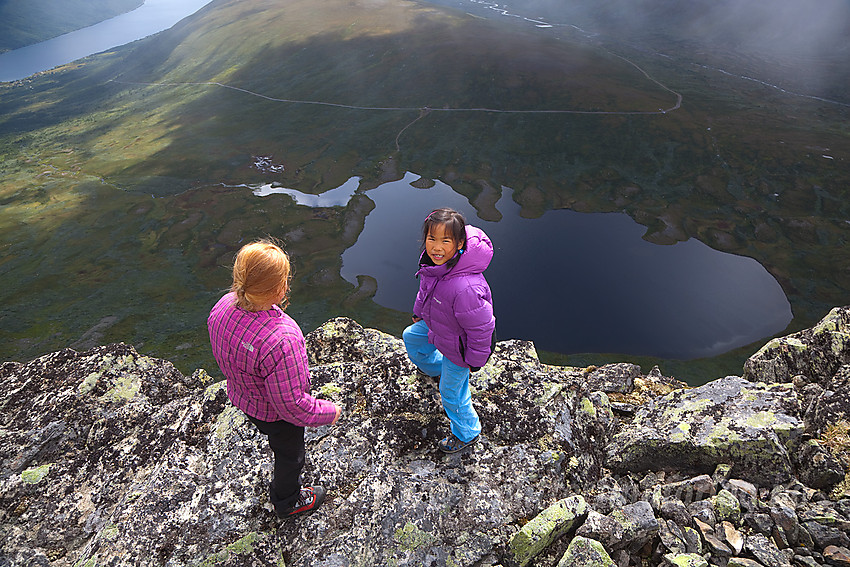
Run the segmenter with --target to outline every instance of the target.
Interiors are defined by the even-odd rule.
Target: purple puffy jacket
[[[429,341],[445,356],[456,365],[464,367],[483,367],[491,353],[495,327],[491,291],[483,275],[493,256],[493,247],[491,241],[481,229],[467,225],[465,249],[456,265],[449,269],[447,265],[436,266],[423,263],[425,252],[420,260],[420,268],[416,275],[421,279],[413,311],[414,315],[424,320],[429,328]]]

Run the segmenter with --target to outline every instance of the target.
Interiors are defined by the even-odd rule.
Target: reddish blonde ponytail
[[[273,241],[264,239],[243,246],[237,254],[233,267],[233,282],[230,290],[237,295],[237,306],[248,311],[258,311],[267,308],[278,300],[281,293],[283,296],[282,305],[284,309],[288,303],[289,287],[291,275],[291,268],[288,255]]]

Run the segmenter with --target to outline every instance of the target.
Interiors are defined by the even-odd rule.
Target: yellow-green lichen
[[[195,375],[196,375],[201,384],[206,387],[212,385],[215,381],[213,377],[204,369],[198,369]]]
[[[725,418],[709,429],[706,436],[707,440],[713,445],[718,446],[728,446],[728,444],[738,442],[742,440],[741,435],[736,431],[730,428],[731,421],[727,418]]]
[[[579,494],[561,500],[544,510],[534,518],[524,525],[511,539],[509,543],[510,549],[514,556],[515,561],[522,567],[526,565],[553,541],[572,528],[579,518],[584,516],[587,511],[587,505],[585,501]]]
[[[336,396],[342,393],[342,389],[337,383],[330,382],[323,385],[319,388],[319,392],[324,398],[332,397]]]
[[[812,328],[812,335],[818,335],[827,332],[831,332],[838,331],[840,327],[841,316],[839,308],[833,308],[819,323]]]
[[[683,399],[681,404],[670,408],[665,411],[664,420],[672,422],[681,422],[685,416],[692,416],[711,406],[714,403],[708,399],[697,399],[691,400],[687,399]]]
[[[203,395],[204,400],[207,401],[212,400],[216,398],[220,390],[226,389],[226,382],[223,381],[212,384],[205,388]]]
[[[218,416],[213,426],[213,430],[216,438],[221,440],[230,438],[235,428],[241,425],[245,422],[245,417],[243,413],[234,406],[228,406]]]
[[[790,350],[792,349],[801,352],[807,350],[808,346],[799,339],[795,337],[784,337],[781,341],[782,346],[784,350]]]
[[[590,399],[583,397],[580,402],[582,411],[587,414],[591,417],[596,417],[596,407]]]
[[[49,464],[45,464],[40,466],[28,469],[22,471],[20,476],[22,481],[29,484],[37,484],[48,475],[51,465]]]
[[[565,386],[561,383],[554,382],[543,384],[544,390],[543,394],[535,400],[535,404],[539,406],[544,406],[555,397],[561,393]]]
[[[847,498],[850,494],[850,471],[845,476],[843,480],[836,485],[830,493],[830,498],[833,500],[839,500],[843,498]]]
[[[113,386],[103,395],[103,399],[114,401],[129,400],[137,396],[141,388],[141,382],[139,374],[125,373],[115,378]]]
[[[398,529],[394,534],[394,540],[403,550],[410,551],[429,546],[436,542],[437,538],[431,534],[420,529],[414,523],[408,522],[402,527]]]
[[[200,564],[201,567],[209,567],[230,560],[233,555],[248,555],[253,554],[255,545],[259,540],[261,536],[256,532],[251,532],[234,542],[228,545],[222,550],[214,553],[206,557]]]
[[[712,503],[716,516],[719,521],[729,521],[734,524],[737,524],[741,516],[741,505],[737,498],[728,489],[721,489],[717,494],[711,498]]]
[[[99,375],[96,373],[90,373],[81,383],[78,388],[78,393],[81,395],[85,395],[94,390],[97,384]]]
[[[664,555],[665,560],[670,563],[674,567],[708,567],[708,562],[700,555],[692,553],[684,554],[671,554]]]
[[[850,342],[850,337],[847,333],[841,332],[835,332],[831,334],[831,350],[834,355],[840,355],[846,351],[848,342]]]
[[[756,391],[749,388],[741,388],[740,398],[741,400],[748,403],[752,403],[758,400],[760,396]]]
[[[252,553],[255,545],[259,538],[259,534],[255,532],[250,532],[249,534],[230,544],[226,548],[227,550],[234,553],[246,555]]]
[[[755,428],[771,428],[777,420],[777,418],[774,412],[766,411],[760,411],[749,416],[746,420],[747,426]]]
[[[690,424],[684,422],[680,422],[671,432],[669,436],[669,440],[674,443],[682,443],[686,441],[690,438]]]

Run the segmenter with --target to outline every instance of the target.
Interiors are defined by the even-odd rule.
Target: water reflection
[[[254,195],[263,197],[275,194],[285,194],[290,196],[297,204],[312,207],[324,207],[345,206],[353,195],[354,195],[359,184],[359,179],[355,177],[350,179],[341,186],[318,195],[304,193],[297,190],[287,188],[273,184],[266,184],[252,188]]]
[[[646,230],[623,213],[579,213],[567,210],[548,211],[540,219],[523,219],[507,188],[496,205],[503,218],[498,223],[481,220],[467,200],[441,181],[429,189],[417,189],[409,184],[418,178],[409,172],[403,180],[387,183],[367,193],[376,205],[355,245],[343,252],[341,276],[356,285],[358,275],[369,275],[377,281],[376,303],[386,307],[409,312],[418,286],[414,275],[419,252],[419,228],[425,216],[435,207],[448,206],[462,211],[470,222],[484,229],[495,243],[496,255],[486,275],[493,291],[499,339],[516,338],[531,339],[541,349],[565,353],[604,352],[686,359],[714,356],[782,331],[792,319],[789,303],[776,280],[754,259],[719,252],[693,239],[670,246],[654,245],[640,238]]]

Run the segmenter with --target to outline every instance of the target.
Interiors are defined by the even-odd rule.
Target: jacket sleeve
[[[492,338],[495,330],[495,321],[490,291],[484,286],[473,284],[461,290],[455,300],[454,310],[458,323],[466,334],[464,360],[471,367],[483,367],[491,353]]]
[[[296,425],[314,427],[332,423],[335,416],[335,408],[332,402],[318,399],[309,394],[310,378],[306,349],[305,345],[292,336],[286,336],[262,361],[261,366],[266,376],[265,385],[269,401],[282,419]]]
[[[413,309],[413,313],[416,317],[423,318],[423,312],[424,302],[426,295],[423,284],[422,279],[420,279],[420,283],[419,287],[414,303]]]

